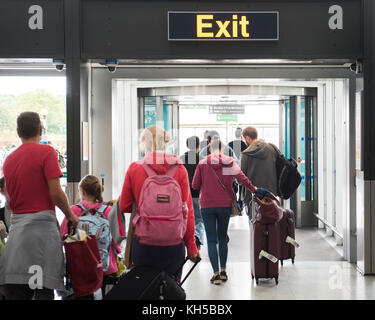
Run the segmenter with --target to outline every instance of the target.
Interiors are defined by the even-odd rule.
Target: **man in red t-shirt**
[[[63,279],[64,273],[63,254],[60,233],[55,211],[55,206],[59,207],[74,227],[78,224],[78,218],[71,211],[67,198],[60,186],[60,179],[62,173],[59,167],[56,151],[48,145],[40,145],[39,143],[42,132],[42,127],[39,115],[33,112],[23,112],[17,119],[17,132],[23,144],[8,156],[3,167],[6,194],[9,205],[13,213],[12,218],[12,223],[7,244],[3,254],[0,258],[0,289],[7,299],[31,299],[35,294],[35,299],[54,299],[53,289],[63,290]],[[30,278],[38,275],[34,270],[39,270],[42,277],[38,280]],[[29,285],[36,282],[36,285]]]

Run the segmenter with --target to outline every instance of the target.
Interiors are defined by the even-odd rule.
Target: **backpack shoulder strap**
[[[74,205],[80,208],[84,211],[84,210],[88,210],[87,209],[82,203],[77,203],[79,204]]]
[[[76,206],[80,208],[81,208],[82,212],[82,213],[81,217],[82,216],[86,215],[89,211],[89,209],[85,207],[82,203],[79,203],[74,206]]]
[[[145,171],[147,176],[150,177],[156,176],[157,174],[152,168],[150,165],[148,165],[144,159],[137,161],[136,163],[142,166]]]
[[[275,151],[277,155],[281,155],[281,152],[274,144],[270,143],[269,144]]]
[[[179,165],[177,164],[170,166],[166,173],[166,175],[172,178],[174,178],[175,174],[176,175],[178,168],[179,170]]]
[[[104,213],[106,210],[108,206],[103,204],[96,210],[99,214],[100,213],[104,215]]]
[[[144,169],[147,175],[148,176],[150,177],[157,176],[157,172],[156,174],[155,170],[152,169],[152,167],[145,163],[143,163],[142,166]]]

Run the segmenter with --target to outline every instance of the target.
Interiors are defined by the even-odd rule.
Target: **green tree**
[[[10,128],[11,122],[11,117],[8,110],[0,107],[0,132],[3,131],[12,129]]]
[[[66,117],[65,98],[62,96],[54,96],[48,93],[43,90],[36,90],[38,91],[22,94],[19,98],[19,108],[18,113],[26,111],[33,111],[37,112],[41,114],[43,109],[48,110],[47,121],[47,130],[48,134],[60,134],[61,127],[66,123]]]

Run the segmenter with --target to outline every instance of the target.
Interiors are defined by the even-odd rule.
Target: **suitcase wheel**
[[[260,279],[256,278],[256,284],[259,285],[259,280]]]
[[[275,280],[277,286],[278,284],[278,277],[275,277]]]
[[[282,267],[283,265],[283,260],[280,260],[281,264]]]
[[[292,258],[292,264],[294,264],[294,258]]]

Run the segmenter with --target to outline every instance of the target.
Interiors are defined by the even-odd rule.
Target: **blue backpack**
[[[101,256],[103,267],[103,272],[106,272],[108,269],[110,261],[110,248],[112,237],[110,231],[109,221],[105,218],[104,213],[107,208],[107,205],[101,205],[101,207],[97,209],[89,209],[85,207],[81,202],[75,206],[80,207],[83,211],[79,219],[78,227],[83,230],[85,230],[88,234],[92,236],[96,236],[98,244],[99,251]]]

